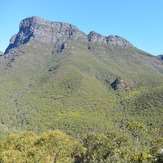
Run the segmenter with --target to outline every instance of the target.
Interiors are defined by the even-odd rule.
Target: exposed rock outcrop
[[[115,90],[124,89],[130,89],[130,86],[124,82],[121,78],[116,78],[118,79],[114,79],[116,80],[111,83],[111,87]]]
[[[123,38],[119,36],[115,35],[111,35],[107,37],[104,36],[97,33],[93,31],[91,31],[88,35],[88,41],[99,44],[114,45],[123,46],[127,47],[129,46],[133,46],[130,42]]]
[[[107,44],[106,37],[101,35],[102,34],[99,34],[93,31],[91,31],[88,35],[88,41],[93,43],[102,44]]]
[[[19,31],[18,33],[13,36],[10,40],[10,43],[5,52],[5,54],[9,52],[11,48],[19,47],[19,46],[29,42],[30,40],[34,40],[44,42],[50,44],[61,44],[64,46],[67,39],[71,39],[76,40],[83,42],[90,42],[100,44],[105,44],[123,46],[133,46],[133,45],[123,38],[118,36],[110,36],[106,37],[92,31],[87,35],[83,32],[81,31],[75,26],[71,24],[59,22],[54,22],[43,19],[39,17],[30,17],[25,19],[20,22]]]
[[[107,37],[106,36],[107,43],[111,45],[116,45],[128,47],[130,46],[131,48],[133,46],[130,42],[123,38],[119,36],[115,35],[111,35]]]
[[[25,19],[20,22],[19,32],[11,38],[10,43],[10,44],[6,50],[5,53],[8,53],[11,48],[15,47],[19,47],[19,46],[28,42],[31,40],[35,40],[47,43],[53,44],[58,43],[62,43],[68,39],[69,38],[71,38],[75,40],[83,41],[87,41],[87,35],[81,31],[76,27],[70,24],[66,23],[57,22],[53,22],[37,17],[30,17]]]

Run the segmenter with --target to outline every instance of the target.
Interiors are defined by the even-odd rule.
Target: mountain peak
[[[124,47],[133,46],[130,42],[125,39],[121,37],[116,35],[112,35],[108,36],[107,37],[93,31],[91,31],[88,35],[88,40],[91,42],[99,44],[113,45],[124,46]]]
[[[88,41],[99,44],[106,44],[107,43],[106,38],[106,37],[100,34],[93,31],[91,31],[88,35]]]
[[[5,54],[9,52],[10,50],[11,49],[27,43],[31,40],[34,40],[47,43],[50,44],[63,44],[67,39],[71,39],[76,40],[83,42],[90,42],[98,44],[110,45],[127,46],[133,46],[133,45],[123,38],[118,36],[109,36],[107,37],[92,31],[87,35],[83,32],[79,30],[76,26],[67,23],[50,21],[36,16],[32,16],[34,17],[29,17],[21,21],[19,27],[19,32],[10,39],[10,43],[5,52]]]
[[[63,43],[64,42],[69,38],[71,38],[75,40],[84,41],[88,40],[87,39],[87,35],[78,29],[78,28],[71,24],[59,22],[53,22],[48,20],[42,19],[44,18],[37,17],[33,16],[35,17],[30,17],[25,19],[20,22],[19,31],[19,32],[10,39],[10,43],[8,47],[5,52],[5,54],[9,52],[9,50],[15,47],[19,47],[19,46],[29,42],[30,40],[34,40],[43,42],[51,44]]]
[[[122,37],[115,35],[111,35],[106,38],[108,44],[115,45],[124,46],[128,46],[126,47],[130,46],[133,46],[131,43]]]

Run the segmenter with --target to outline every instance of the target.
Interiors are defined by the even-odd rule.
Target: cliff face
[[[65,41],[69,38],[71,38],[75,40],[84,41],[88,40],[87,39],[87,36],[76,27],[70,24],[58,22],[53,22],[37,17],[31,17],[25,19],[20,22],[20,26],[18,34],[15,35],[11,38],[10,43],[10,44],[6,50],[5,53],[8,53],[11,48],[15,47],[19,47],[19,46],[28,42],[31,40],[34,40],[43,42],[51,44],[60,43],[64,42]]]
[[[99,44],[103,44],[107,45],[107,44],[111,45],[126,46],[133,46],[132,44],[125,39],[121,37],[117,36],[110,36],[106,37],[92,31],[87,35],[78,29],[78,28],[71,24],[66,23],[49,21],[38,17],[30,17],[25,19],[20,22],[19,32],[13,36],[10,40],[10,43],[5,52],[5,54],[9,52],[10,50],[11,49],[15,47],[20,47],[19,46],[29,42],[30,40],[34,40],[52,44],[64,43],[67,39],[71,39],[76,40],[83,42],[90,42]]]
[[[88,41],[99,44],[114,45],[122,46],[126,47],[129,46],[133,46],[130,42],[123,38],[119,36],[115,35],[111,35],[107,37],[101,35],[93,31],[91,31],[88,35]]]

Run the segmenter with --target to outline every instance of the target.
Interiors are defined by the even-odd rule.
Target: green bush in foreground
[[[73,163],[71,162],[78,163],[124,163],[128,162],[139,163],[145,163],[149,162],[154,163],[159,163],[163,161],[162,149],[161,148],[163,144],[162,137],[161,139],[162,131],[159,129],[154,130],[155,140],[151,142],[150,150],[146,151],[137,150],[135,151],[131,151],[128,146],[129,146],[129,138],[121,136],[116,133],[112,133],[108,132],[104,134],[88,134],[86,138],[83,139],[82,143],[67,135],[58,130],[44,132],[40,136],[36,136],[33,132],[25,132],[18,135],[14,134],[9,135],[7,139],[0,142],[0,163],[52,163],[50,162],[57,163]],[[132,123],[131,126],[132,126],[136,123]]]
[[[72,138],[65,134],[57,130],[55,131],[50,131],[43,133],[38,137],[33,133],[31,132],[25,132],[19,135],[12,134],[3,142],[1,142],[0,162],[4,163],[11,162],[15,163],[34,162],[43,162],[41,163],[50,162],[62,162],[60,163],[67,162],[74,162],[76,156],[80,156],[84,149],[81,144]]]

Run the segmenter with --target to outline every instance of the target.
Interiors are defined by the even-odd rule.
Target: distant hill
[[[32,130],[38,133],[46,130],[55,129],[63,130],[76,137],[84,137],[87,132],[103,132],[107,130],[119,130],[126,123],[132,121],[139,121],[153,127],[161,127],[162,123],[162,119],[161,115],[162,111],[163,83],[163,71],[162,60],[158,59],[154,56],[134,47],[128,40],[119,36],[104,36],[92,31],[87,35],[76,27],[70,24],[58,22],[53,22],[37,17],[32,17],[24,19],[20,23],[20,28],[18,33],[12,37],[4,55],[0,57],[0,91],[1,100],[0,107],[1,114],[0,117],[0,124],[2,136],[6,133],[13,131],[19,132],[25,130]]]

